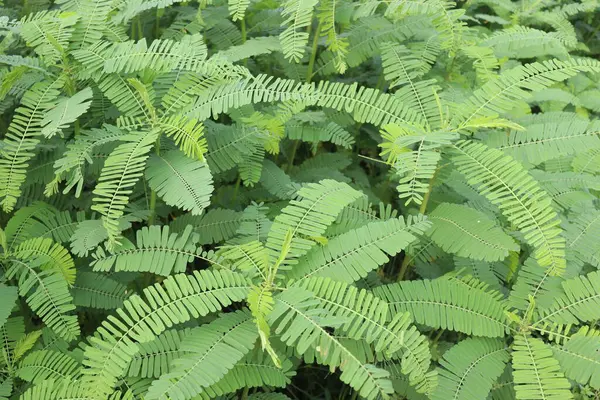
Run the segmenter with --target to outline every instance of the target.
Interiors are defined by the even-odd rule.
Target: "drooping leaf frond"
[[[200,217],[189,214],[185,214],[179,217],[170,225],[173,230],[179,232],[183,232],[188,225],[192,225],[195,231],[199,236],[198,240],[199,244],[207,244],[218,243],[229,239],[233,237],[243,220],[243,213],[227,209],[218,208],[210,210]]]
[[[492,147],[498,148],[510,155],[518,161],[528,162],[535,165],[551,159],[569,155],[600,147],[600,140],[598,136],[600,132],[600,125],[596,122],[591,122],[581,119],[577,119],[569,121],[561,121],[553,123],[546,123],[527,125],[525,131],[511,131],[509,135],[490,135],[486,143]]]
[[[78,18],[77,14],[55,10],[51,10],[29,15],[21,21],[20,34],[25,40],[28,46],[33,48],[42,59],[46,65],[55,65],[66,53],[71,36]]]
[[[500,75],[498,79],[490,81],[477,90],[463,103],[457,107],[457,116],[452,124],[461,129],[468,129],[470,125],[483,121],[492,119],[512,108],[517,100],[521,100],[530,96],[531,91],[539,90],[566,79],[582,71],[600,71],[600,65],[597,61],[590,59],[572,59],[568,61],[549,60],[542,63],[532,63],[508,70]]]
[[[597,319],[600,300],[600,272],[596,271],[585,275],[579,276],[562,282],[562,288],[564,293],[560,293],[555,299],[554,305],[540,312],[540,318],[537,319],[536,324],[540,324],[551,319],[553,322],[568,323],[576,323],[579,321],[585,322]]]
[[[17,199],[21,193],[21,187],[25,180],[28,163],[33,157],[35,148],[39,141],[42,129],[42,122],[46,112],[54,107],[59,93],[58,89],[63,85],[64,79],[60,78],[50,82],[45,81],[36,83],[24,95],[21,100],[21,106],[15,110],[16,115],[13,119],[3,140],[0,152],[0,195],[2,210],[11,211],[16,204]]]
[[[228,393],[232,393],[239,389],[247,387],[249,388],[262,386],[275,387],[284,387],[289,383],[295,372],[291,363],[287,359],[280,368],[276,367],[268,356],[261,351],[254,351],[236,364],[220,381],[215,384],[205,388],[203,392],[199,395],[201,399],[211,399]]]
[[[119,271],[144,271],[166,276],[176,273],[184,272],[188,264],[196,255],[201,257],[201,250],[197,246],[197,236],[192,233],[192,227],[188,225],[182,233],[171,233],[168,226],[162,227],[157,226],[145,227],[137,231],[137,236],[135,245],[128,241],[115,248],[113,252],[107,252],[99,247],[94,255],[94,260],[91,264],[94,270],[98,272],[104,272],[112,270]]]
[[[344,332],[350,339],[362,339],[373,344],[376,352],[380,352],[390,359],[401,359],[402,372],[409,376],[410,384],[416,386],[419,392],[432,392],[436,384],[436,374],[429,371],[429,363],[430,355],[426,340],[412,325],[408,313],[401,313],[394,316],[388,316],[389,308],[385,301],[343,283],[332,281],[326,278],[312,278],[302,282],[301,286],[313,293],[314,297],[319,300],[320,304],[330,315],[346,321],[335,328],[340,332]],[[323,349],[316,354],[327,359]]]
[[[347,39],[337,34],[335,25],[336,21],[336,12],[339,12],[339,7],[338,0],[329,0],[325,1],[321,1],[317,11],[317,16],[321,29],[321,35],[325,37],[327,48],[334,56],[336,70],[340,73],[345,73],[347,66],[345,59],[349,44]]]
[[[0,300],[2,300],[0,303],[0,324],[4,325],[11,313],[16,301],[18,297],[18,293],[17,288],[3,284],[0,284]]]
[[[495,32],[492,36],[482,42],[482,46],[491,47],[497,57],[524,58],[532,58],[547,55],[558,57],[563,57],[568,53],[564,43],[560,35],[555,32],[547,32],[532,28],[520,26],[514,26],[503,30]]]
[[[519,246],[502,229],[498,227],[496,222],[490,219],[485,214],[468,207],[456,204],[442,203],[429,215],[433,227],[427,233],[436,244],[446,251],[465,257],[488,261],[497,261],[506,257],[510,251],[519,251]],[[461,237],[461,242],[455,239]]]
[[[180,349],[182,339],[190,333],[191,329],[172,329],[164,331],[153,340],[149,342],[139,344],[139,352],[133,356],[127,372],[127,376],[132,376],[144,378],[157,378],[169,371],[172,360],[184,354],[184,351]]]
[[[276,37],[269,36],[265,37],[258,37],[249,39],[241,45],[233,46],[219,52],[214,57],[221,57],[230,62],[235,62],[264,54],[270,54],[274,52],[281,51],[281,45],[279,39]]]
[[[508,350],[501,340],[484,338],[472,338],[460,342],[447,351],[440,362],[442,366],[439,370],[439,384],[436,392],[432,395],[432,399],[439,400],[450,397],[456,399],[478,399],[485,398],[491,390],[494,382],[502,373],[509,358]]]
[[[455,148],[456,156],[452,159],[457,168],[467,179],[469,183],[476,186],[477,190],[488,198],[492,203],[501,207],[503,214],[523,232],[526,241],[536,249],[535,256],[541,266],[549,269],[551,275],[559,275],[564,272],[566,265],[564,249],[565,245],[564,240],[560,235],[561,231],[556,213],[551,206],[549,196],[541,189],[539,185],[524,168],[510,157],[495,149],[491,149],[482,144],[465,142],[458,143]]]
[[[511,306],[520,310],[526,310],[530,303],[530,297],[535,301],[535,305],[541,309],[547,308],[553,305],[555,296],[561,292],[561,282],[560,278],[550,275],[548,270],[543,268],[533,259],[529,258],[523,264],[517,272],[517,279],[511,290],[508,301]]]
[[[228,4],[229,12],[233,21],[244,19],[244,17],[246,10],[250,4],[250,0],[228,0]]]
[[[451,133],[430,133],[417,129],[412,128],[406,129],[393,123],[385,126],[382,132],[383,142],[379,145],[383,150],[380,155],[387,156],[388,163],[392,163],[399,178],[398,192],[401,199],[406,199],[405,206],[413,202],[421,204],[429,191],[431,180],[435,174],[438,167],[438,163],[441,158],[440,149],[452,143],[457,136]]]
[[[63,192],[68,193],[71,189],[75,187],[75,195],[79,197],[82,191],[84,182],[86,162],[90,164],[94,161],[92,157],[94,150],[106,144],[119,140],[125,133],[114,126],[108,125],[104,125],[103,129],[95,129],[88,131],[84,131],[75,141],[70,144],[62,157],[55,161],[54,166],[56,175],[62,178],[66,175],[67,179],[66,186]]]
[[[191,159],[181,152],[176,150],[162,155],[151,157],[148,161],[145,175],[149,185],[167,204],[177,207],[186,211],[190,211],[192,215],[200,215],[209,204],[213,189],[212,176],[205,162]]]
[[[62,275],[64,280],[70,285],[74,282],[76,273],[74,261],[68,252],[62,245],[55,243],[49,238],[32,238],[23,242],[13,251],[11,255],[21,260],[27,260],[30,266],[35,268],[38,267],[43,270],[52,270]]]
[[[82,48],[93,45],[102,38],[102,33],[107,23],[107,17],[111,10],[112,1],[108,0],[78,0],[73,2],[77,13],[80,17],[75,26],[72,35],[71,40],[74,44],[74,48]],[[61,7],[65,8],[65,4]]]
[[[78,362],[66,354],[50,350],[40,350],[30,353],[22,360],[16,374],[22,379],[35,384],[48,380],[73,379],[79,376],[79,366]]]
[[[158,131],[132,133],[124,136],[120,139],[125,142],[116,148],[107,159],[94,192],[94,204],[92,209],[102,214],[104,225],[109,235],[109,246],[113,247],[117,242],[120,232],[118,228],[118,219],[123,215],[124,209],[128,201],[128,197],[138,179],[143,175],[143,171],[148,154],[158,135]]]
[[[553,357],[551,348],[545,343],[539,339],[524,335],[516,335],[512,353],[513,363],[513,374],[517,399],[571,399],[570,385],[568,381],[560,371],[558,361]]]
[[[322,81],[316,88],[312,85],[299,83],[293,80],[279,79],[273,79],[265,75],[260,75],[255,77],[214,85],[200,95],[189,109],[187,115],[195,118],[206,119],[212,115],[216,116],[232,108],[255,103],[281,101],[303,101],[308,105],[313,104],[317,106],[342,110],[351,113],[356,122],[367,122],[377,125],[384,125],[388,123],[396,123],[400,124],[410,121],[420,122],[420,118],[411,110],[406,108],[402,102],[395,97],[374,89],[361,87],[355,84],[349,85],[337,82]]]
[[[313,9],[317,3],[317,0],[286,0],[283,4],[283,8],[282,15],[284,19],[282,26],[286,27],[284,31],[280,33],[279,37],[284,56],[294,62],[299,62],[304,55],[305,49],[309,36],[307,32],[301,31],[311,24]]]
[[[203,62],[207,54],[206,46],[203,41],[201,35],[188,35],[183,37],[181,41],[161,40],[154,41],[148,46],[145,40],[136,42],[130,41],[112,45],[107,42],[99,42],[90,48],[75,51],[74,56],[86,66],[89,72],[99,72],[110,73],[139,71],[147,68],[151,68],[156,71],[168,71],[176,69],[195,71],[203,68],[199,65]]]
[[[374,289],[374,294],[388,302],[393,312],[402,312],[409,311],[416,322],[433,327],[458,331],[477,336],[494,337],[502,336],[508,327],[508,323],[504,314],[504,305],[491,294],[442,278],[431,280],[407,281],[378,287]]]
[[[174,324],[186,322],[192,318],[206,315],[245,297],[250,287],[248,282],[240,275],[225,271],[212,272],[206,271],[196,271],[191,275],[180,274],[168,278],[160,284],[146,288],[144,292],[144,298],[135,295],[126,300],[123,307],[117,311],[118,318],[107,320],[103,323],[104,329],[99,330],[97,334],[89,340],[90,344],[84,352],[84,364],[88,367],[83,372],[83,383],[89,392],[102,396],[112,391],[118,380],[126,371],[133,357],[139,350],[135,342],[149,342]]]
[[[105,276],[91,272],[79,272],[75,281],[71,289],[74,305],[81,307],[88,307],[100,309],[116,309],[122,306],[123,302],[128,296],[126,285]]]
[[[249,312],[245,311],[240,311],[233,313],[226,313],[211,323],[195,329],[182,339],[180,348],[184,355],[172,361],[170,371],[152,383],[146,396],[148,400],[161,399],[167,396],[174,400],[184,400],[201,393],[204,389],[216,383],[230,370],[252,349],[258,336]]]
[[[353,282],[365,277],[367,273],[375,269],[389,260],[388,256],[392,256],[398,253],[416,238],[413,233],[420,234],[430,226],[426,220],[417,217],[409,219],[405,222],[402,218],[371,222],[360,228],[345,233],[331,240],[324,246],[315,247],[297,262],[285,276],[299,280],[303,280],[315,276],[325,276],[349,283]]]
[[[327,318],[325,313],[315,310],[311,310],[319,301],[312,299],[312,292],[298,288],[289,289],[277,296],[274,308],[269,319],[275,327],[274,333],[278,334],[282,333],[281,340],[290,346],[294,346],[300,351],[304,351],[310,346],[318,346],[319,355],[323,364],[328,365],[333,369],[339,367],[342,371],[340,379],[354,388],[364,397],[368,399],[373,399],[379,396],[386,397],[393,392],[393,387],[388,379],[389,373],[371,364],[363,363],[349,348],[345,347],[341,341],[327,331],[326,327],[339,323],[332,317]]]
[[[600,336],[597,331],[584,328],[575,334],[565,343],[561,346],[552,346],[553,355],[558,361],[566,377],[584,385],[588,384],[595,388],[600,388],[600,354],[598,350],[600,347]]]
[[[63,276],[60,272],[50,269],[39,271],[25,262],[29,257],[20,258],[21,253],[17,250],[11,267],[7,272],[7,276],[17,278],[19,285],[19,295],[26,298],[27,303],[56,334],[70,341],[79,335],[79,328],[76,315],[71,314],[75,307],[66,282]],[[23,255],[27,256],[30,252],[25,249]],[[23,245],[28,246],[26,241]]]
[[[68,98],[62,100],[54,107],[47,111],[41,123],[43,126],[41,133],[46,137],[50,137],[66,128],[70,124],[77,120],[78,117],[85,113],[91,104],[92,92],[91,88],[88,87]]]
[[[298,199],[290,201],[290,205],[283,209],[281,214],[276,217],[268,235],[266,246],[271,253],[271,258],[276,260],[281,250],[287,233],[290,230],[292,238],[288,257],[288,263],[295,263],[295,259],[305,254],[314,244],[317,238],[321,237],[329,225],[333,223],[345,205],[349,204],[361,196],[361,193],[346,184],[330,180],[324,180],[318,183],[309,183],[297,192]]]

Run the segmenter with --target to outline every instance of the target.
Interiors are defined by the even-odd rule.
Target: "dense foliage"
[[[0,265],[0,399],[273,399],[567,399],[600,397],[600,201],[600,121],[600,5],[594,1],[542,0],[473,0],[457,4],[442,0],[54,0],[5,0],[0,13]]]

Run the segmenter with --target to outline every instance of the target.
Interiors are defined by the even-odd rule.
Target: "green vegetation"
[[[463,2],[411,0],[5,0],[0,12],[0,323],[0,399],[45,400],[327,399],[536,400],[600,398],[600,121],[600,4],[595,1],[539,0],[474,0]]]

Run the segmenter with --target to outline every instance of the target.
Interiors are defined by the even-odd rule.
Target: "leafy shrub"
[[[0,399],[133,399],[284,398],[533,399],[590,398],[600,396],[600,212],[597,195],[600,185],[599,61],[598,2],[473,0],[458,4],[444,1],[302,0],[201,0],[193,3],[170,0],[6,0],[0,19],[0,95],[1,123],[0,166],[1,248],[0,317],[2,344]]]

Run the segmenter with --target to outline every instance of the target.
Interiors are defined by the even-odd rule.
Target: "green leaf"
[[[236,311],[238,312],[224,314],[214,321],[193,330],[182,339],[180,350],[185,353],[180,357],[174,359],[171,363],[170,372],[163,375],[152,383],[146,396],[147,400],[167,398],[175,400],[184,400],[201,393],[204,389],[216,383],[244,357],[253,347],[258,337],[258,333],[251,319],[250,313],[246,311]]]
[[[550,275],[560,275],[564,272],[566,265],[564,248],[566,243],[561,235],[560,222],[556,213],[551,206],[551,198],[542,190],[540,186],[524,168],[512,158],[495,149],[491,149],[482,144],[465,141],[457,142],[453,163],[459,171],[467,178],[467,182],[488,198],[491,203],[498,206],[502,212],[523,234],[526,241],[536,249],[534,255],[540,265],[549,270]]]
[[[301,188],[297,193],[298,199],[290,201],[290,205],[284,208],[281,213],[275,218],[268,235],[266,246],[271,253],[271,260],[277,259],[289,230],[292,236],[291,247],[285,264],[296,263],[295,259],[305,254],[316,243],[312,238],[322,236],[328,226],[334,222],[337,216],[345,206],[360,197],[361,193],[350,187],[349,185],[331,180],[324,180],[318,183],[310,183]]]
[[[406,281],[377,287],[373,290],[374,294],[388,302],[392,312],[402,312],[409,311],[416,322],[436,328],[447,329],[477,336],[494,337],[501,337],[508,328],[508,322],[504,314],[504,304],[496,299],[492,294],[442,278],[431,280]]]
[[[560,366],[566,377],[575,381],[583,385],[589,385],[596,389],[600,388],[600,351],[600,336],[598,332],[584,327],[561,346],[552,346],[552,350],[555,358],[559,361]]]
[[[550,346],[539,339],[524,335],[516,335],[513,347],[513,373],[517,400],[529,400],[540,399],[565,400],[574,398],[570,390],[571,385],[560,370],[559,363],[553,356]]]
[[[445,251],[461,256],[478,260],[495,261],[504,259],[510,251],[517,251],[521,248],[498,226],[496,221],[492,220],[485,214],[469,207],[456,204],[440,203],[429,216],[432,224],[432,228],[427,233],[437,245]]]
[[[43,128],[41,132],[46,138],[48,138],[63,130],[85,113],[91,104],[92,95],[93,95],[91,88],[88,87],[82,90],[70,97],[62,100],[53,108],[46,112],[41,122]]]
[[[501,339],[471,338],[460,342],[446,351],[440,363],[442,367],[439,370],[439,385],[436,391],[432,396],[433,400],[451,399],[470,400],[477,400],[486,398],[496,380],[502,373],[509,359],[508,350]]]
[[[150,151],[158,135],[158,130],[148,132],[139,132],[131,133],[121,138],[124,143],[118,146],[108,157],[103,168],[97,185],[93,192],[95,196],[92,209],[102,214],[104,225],[109,235],[109,248],[113,247],[117,244],[120,233],[118,226],[118,220],[123,214],[133,187],[143,174],[143,170]]]
[[[286,277],[301,280],[314,276],[326,276],[347,283],[351,283],[365,277],[368,273],[389,261],[388,256],[394,256],[416,239],[415,234],[422,234],[430,225],[424,218],[420,217],[413,218],[409,217],[406,222],[402,218],[371,222],[357,229],[352,230],[330,240],[326,245],[315,247],[302,258],[298,262],[286,275]]]
[[[136,343],[148,343],[174,324],[186,322],[193,318],[197,318],[219,310],[235,301],[240,301],[246,297],[251,284],[241,275],[224,271],[194,271],[192,275],[180,274],[169,277],[160,284],[156,284],[145,289],[143,297],[134,295],[125,301],[123,307],[116,311],[117,316],[104,321],[101,328],[89,339],[89,343],[84,352],[84,363],[87,367],[83,372],[82,383],[88,392],[100,397],[105,396],[112,392],[119,379],[126,371],[133,358],[140,350]]]
[[[177,207],[185,211],[190,211],[192,215],[200,215],[209,204],[213,189],[213,183],[212,176],[206,162],[190,159],[180,151],[174,150],[163,155],[150,157],[146,169],[146,178],[150,187],[169,205]]]
[[[15,306],[16,301],[18,297],[17,288],[9,286],[6,286],[3,282],[0,285],[0,326],[5,324],[12,311]]]

